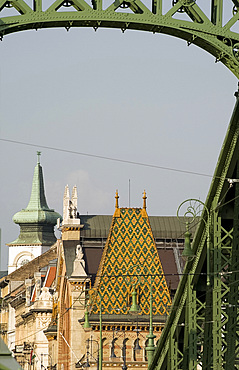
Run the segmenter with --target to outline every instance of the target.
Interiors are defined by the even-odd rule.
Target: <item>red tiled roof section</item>
[[[48,271],[46,279],[44,286],[47,287],[51,287],[52,284],[55,278],[56,274],[56,268],[55,266],[51,266]],[[34,292],[32,298],[32,302],[34,302],[36,297],[35,285],[34,287]],[[42,278],[45,277],[45,274],[41,276]]]
[[[55,266],[51,266],[49,271],[45,285],[45,287],[51,287],[52,284],[55,278],[56,274],[56,268]]]

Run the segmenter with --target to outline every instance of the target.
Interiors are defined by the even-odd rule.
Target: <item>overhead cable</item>
[[[146,163],[134,161],[106,156],[76,151],[67,149],[53,147],[44,145],[36,144],[25,142],[14,140],[7,139],[3,138],[0,138],[0,141],[23,145],[28,146],[56,151],[68,153],[88,157],[101,159],[105,160],[134,165],[164,170],[170,171],[187,174],[201,176],[211,178],[220,178],[220,177],[207,174],[203,173],[186,170],[157,165]]]

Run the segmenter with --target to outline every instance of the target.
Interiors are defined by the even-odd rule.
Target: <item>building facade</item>
[[[118,194],[116,194],[114,215],[79,215],[77,208],[77,190],[74,186],[71,197],[68,185],[65,189],[63,203],[63,218],[61,226],[62,238],[56,242],[53,227],[60,215],[49,208],[46,202],[42,170],[38,159],[34,173],[31,198],[28,207],[14,216],[14,221],[20,225],[20,234],[17,240],[9,244],[9,274],[0,280],[2,295],[1,320],[2,336],[12,351],[24,370],[56,369],[67,370],[90,366],[100,370],[104,368],[147,368],[148,348],[153,345],[148,341],[154,337],[154,344],[159,339],[170,309],[171,303],[181,276],[182,268],[181,254],[184,240],[184,229],[176,217],[148,216],[146,210],[146,193],[144,195],[142,208],[120,208]],[[131,308],[133,303],[139,308],[137,314],[131,315]],[[150,301],[152,297],[152,322],[150,326]],[[90,328],[85,327],[89,317]]]
[[[16,240],[8,244],[9,250],[9,254],[8,275],[2,278],[0,282],[2,302],[1,309],[1,332],[2,336],[9,348],[14,353],[16,358],[24,369],[29,369],[34,363],[34,369],[39,370],[49,362],[48,341],[42,330],[48,326],[51,319],[52,311],[52,295],[50,292],[51,286],[54,281],[56,272],[55,262],[51,262],[57,257],[57,242],[54,232],[54,227],[61,216],[56,212],[48,207],[45,195],[43,173],[40,163],[40,152],[38,152],[38,160],[34,170],[31,195],[29,203],[27,207],[14,215],[13,221],[20,226],[20,234]]]
[[[147,367],[147,347],[149,342],[150,316],[150,290],[152,285],[153,321],[153,334],[156,343],[165,324],[176,288],[179,281],[182,267],[181,254],[184,238],[184,230],[176,217],[148,217],[146,210],[146,193],[144,196],[142,208],[119,208],[118,195],[116,193],[116,202],[114,216],[79,216],[77,209],[72,212],[71,207],[77,207],[76,188],[73,191],[75,202],[70,201],[69,188],[66,186],[63,204],[66,210],[63,214],[61,251],[58,260],[56,280],[56,286],[58,302],[55,308],[51,323],[45,333],[49,340],[49,344],[55,351],[58,367],[65,370],[90,366],[97,368],[103,367],[112,369],[118,367],[133,367],[142,368]],[[130,309],[134,290],[136,294],[136,298],[139,311],[138,315],[130,315]],[[87,310],[91,330],[85,330],[85,318]],[[102,341],[102,356],[100,347]]]

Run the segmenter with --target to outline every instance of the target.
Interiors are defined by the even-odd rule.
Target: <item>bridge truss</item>
[[[239,369],[239,220],[239,182],[235,181],[239,178],[239,101],[238,96],[236,103],[215,172],[199,225],[192,246],[195,257],[187,261],[184,272],[175,296],[170,314],[151,363],[148,370],[161,370],[166,369],[171,370],[224,369],[228,370]]]
[[[11,33],[25,30],[58,27],[64,27],[68,30],[72,27],[93,27],[95,30],[100,27],[109,28],[118,28],[124,31],[129,29],[146,31],[154,33],[162,33],[178,37],[187,41],[188,45],[194,44],[202,48],[214,56],[216,60],[224,63],[239,79],[239,29],[238,25],[239,15],[239,0],[131,0],[56,0],[51,3],[47,0],[0,0],[0,38]]]

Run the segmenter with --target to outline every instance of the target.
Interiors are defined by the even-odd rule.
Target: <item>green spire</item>
[[[43,174],[42,168],[40,164],[40,156],[41,152],[37,152],[38,159],[37,164],[34,170],[31,195],[29,203],[27,207],[14,215],[13,220],[15,223],[20,225],[20,234],[18,238],[13,242],[7,245],[26,245],[33,244],[52,245],[56,240],[54,233],[54,227],[57,223],[57,219],[62,217],[58,213],[48,207],[45,195],[44,185]]]
[[[29,203],[26,209],[27,210],[49,210],[46,199],[45,194],[44,188],[43,173],[42,168],[40,164],[40,158],[41,152],[37,152],[38,159],[37,164],[34,171],[34,175],[33,178],[31,195]]]

